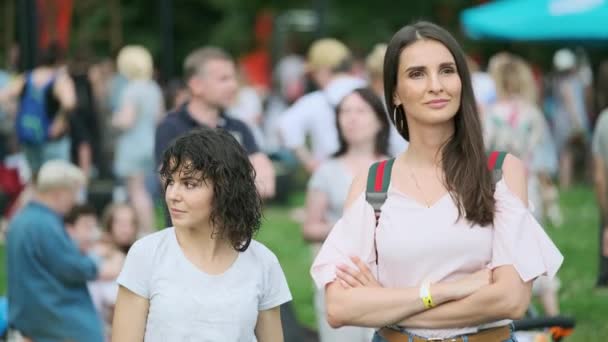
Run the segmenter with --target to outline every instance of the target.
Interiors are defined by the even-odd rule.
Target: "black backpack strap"
[[[366,201],[373,207],[376,218],[376,224],[377,226],[382,206],[386,200],[388,190],[390,183],[392,167],[395,159],[389,159],[375,163],[370,167],[367,180],[366,195]]]
[[[493,183],[496,184],[502,177],[502,168],[505,158],[508,153],[503,151],[493,151],[489,153],[487,162],[488,168],[492,173],[493,179]]]

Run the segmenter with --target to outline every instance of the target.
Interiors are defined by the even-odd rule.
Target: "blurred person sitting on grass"
[[[66,227],[69,234],[79,245],[83,251],[87,251],[96,257],[107,259],[117,258],[124,259],[129,249],[137,239],[138,233],[137,217],[134,209],[131,205],[124,203],[110,204],[104,211],[102,218],[102,233],[98,228],[98,221],[95,209],[89,206],[75,206],[65,218]],[[89,290],[94,304],[105,324],[106,337],[110,334],[112,318],[118,292],[118,285],[115,278],[110,280],[96,280],[89,283]]]
[[[97,279],[114,279],[120,271],[122,260],[117,258],[104,261],[85,255],[67,233],[64,225],[63,216],[70,211],[75,204],[79,190],[85,184],[85,177],[82,171],[72,164],[64,161],[54,160],[45,163],[40,169],[35,186],[36,193],[34,199],[18,212],[9,225],[7,237],[7,259],[9,318],[10,334],[12,339],[19,335],[35,341],[103,341],[102,327],[87,288],[87,282]]]
[[[104,254],[109,251],[116,250],[121,252],[126,255],[131,247],[135,242],[140,234],[139,227],[135,210],[131,204],[125,203],[115,203],[109,205],[104,211],[102,218],[102,224],[103,234],[96,247],[97,252]]]
[[[229,132],[204,127],[177,138],[163,153],[160,174],[164,185],[166,201],[174,227],[167,228],[138,240],[130,249],[123,269],[118,279],[119,287],[112,332],[113,341],[243,341],[282,342],[283,338],[279,305],[292,300],[286,280],[276,256],[266,247],[252,238],[260,227],[262,202],[255,184],[255,173],[245,151]]]
[[[95,259],[100,258],[106,260],[114,259],[116,262],[124,260],[124,254],[119,251],[102,255],[97,253],[95,246],[96,246],[101,235],[98,226],[98,218],[95,208],[88,205],[76,205],[67,214],[64,219],[66,230],[72,239],[77,245],[83,254],[87,254]],[[91,296],[93,303],[102,321],[106,335],[110,332],[113,309],[117,294],[117,285],[115,279],[110,280],[95,280],[88,283],[89,292]]]

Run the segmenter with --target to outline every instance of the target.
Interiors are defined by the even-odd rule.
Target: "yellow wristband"
[[[419,296],[423,303],[426,309],[430,309],[434,307],[435,305],[432,298],[430,291],[430,286],[428,283],[424,283],[420,288],[420,291]]]

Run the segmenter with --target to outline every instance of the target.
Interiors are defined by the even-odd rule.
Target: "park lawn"
[[[565,256],[565,262],[559,274],[562,284],[560,295],[562,314],[576,317],[577,325],[575,333],[567,342],[608,341],[608,291],[600,292],[594,290],[595,279],[598,266],[598,222],[595,201],[592,191],[588,187],[578,186],[570,190],[562,193],[561,202],[564,213],[565,221],[561,227],[548,227],[547,230]],[[302,239],[299,225],[289,218],[291,208],[302,205],[304,199],[302,194],[295,194],[286,206],[271,206],[266,209],[263,226],[257,238],[276,253],[286,274],[293,297],[298,318],[305,326],[315,327],[313,303],[313,287],[309,272],[311,258],[308,246]],[[0,293],[6,293],[5,251],[4,246],[0,246]]]
[[[565,261],[559,273],[561,284],[560,299],[562,314],[577,318],[577,325],[574,335],[564,341],[573,342],[608,341],[608,291],[601,293],[594,290],[598,264],[598,218],[594,195],[589,187],[577,186],[570,190],[562,193],[561,200],[565,221],[561,227],[547,227],[548,232],[565,256]],[[257,238],[264,243],[276,253],[286,274],[291,289],[298,318],[305,326],[315,327],[313,301],[313,287],[309,272],[310,251],[301,238],[300,226],[289,218],[289,208],[303,203],[303,195],[295,195],[287,207],[270,207],[266,210],[264,224]]]

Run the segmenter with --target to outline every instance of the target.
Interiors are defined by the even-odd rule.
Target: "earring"
[[[405,114],[399,124],[397,122],[397,110],[398,106],[395,106],[394,108],[393,115],[394,119],[395,127],[402,132],[404,129]]]
[[[394,107],[393,115],[395,126],[397,126],[397,115],[396,110],[397,112],[397,106]]]

